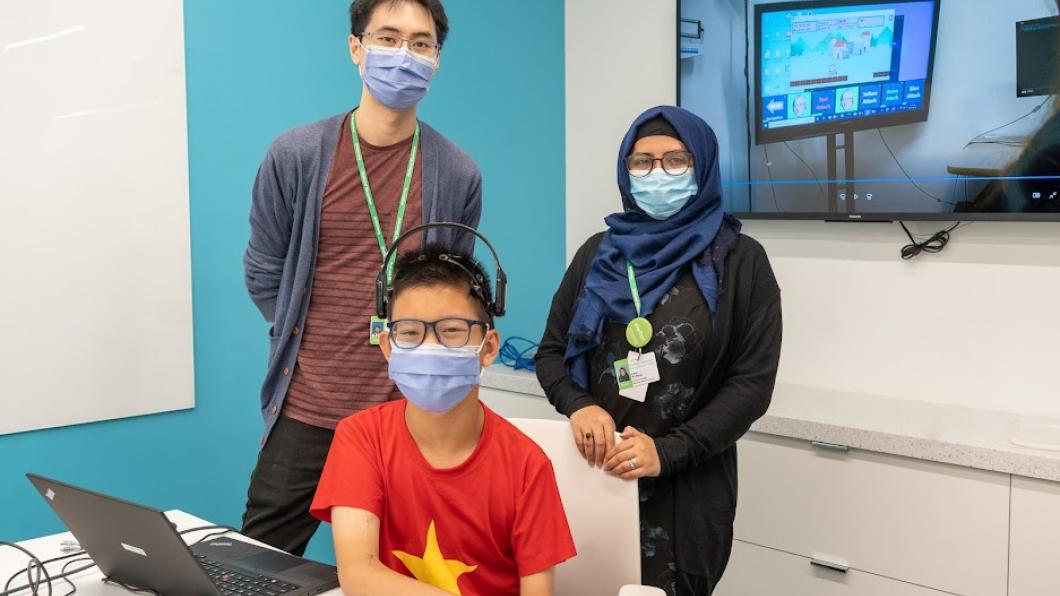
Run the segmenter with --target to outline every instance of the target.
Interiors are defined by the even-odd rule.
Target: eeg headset
[[[375,286],[376,290],[375,295],[376,315],[381,318],[387,318],[389,305],[393,297],[393,288],[387,277],[388,264],[396,256],[399,245],[412,235],[418,232],[433,228],[454,228],[474,235],[485,244],[492,254],[496,265],[494,297],[487,296],[484,291],[488,280],[474,273],[459,261],[459,255],[444,253],[438,259],[452,264],[464,271],[469,277],[472,292],[484,305],[488,314],[493,317],[502,317],[506,309],[506,276],[502,268],[497,252],[487,238],[473,228],[463,224],[448,222],[435,222],[418,226],[406,231],[395,240],[384,256],[383,263],[377,275]]]

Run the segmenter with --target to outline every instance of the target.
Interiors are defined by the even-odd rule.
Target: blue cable
[[[524,369],[533,372],[535,371],[535,365],[532,352],[535,352],[539,345],[537,342],[521,337],[511,337],[505,341],[500,350],[499,357],[500,363],[516,370]],[[521,350],[517,347],[514,342],[521,342],[529,346]]]

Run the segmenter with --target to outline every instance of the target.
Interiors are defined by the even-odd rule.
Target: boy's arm
[[[520,596],[552,596],[554,587],[554,568],[550,568],[546,570],[538,573],[520,578]]]
[[[449,596],[447,592],[398,573],[389,568],[380,561],[378,551],[380,527],[379,517],[367,510],[349,507],[332,507],[331,512],[334,541],[340,584],[345,595],[350,596],[386,594],[396,596]],[[523,594],[536,594],[551,595],[550,589],[548,592],[523,592]]]

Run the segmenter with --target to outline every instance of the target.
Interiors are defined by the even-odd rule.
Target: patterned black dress
[[[612,363],[627,357],[630,347],[625,338],[626,322],[609,321],[604,324],[604,347],[595,351],[590,362],[590,391],[613,417],[619,432],[628,425],[654,437],[663,436],[688,418],[704,360],[711,328],[710,311],[690,271],[686,270],[648,318],[656,334],[644,350],[654,351],[662,380],[649,386],[646,400],[642,403],[620,396]],[[678,591],[676,580],[695,583],[693,578],[678,578],[673,543],[675,519],[674,491],[669,478],[648,478],[640,480],[642,575],[644,584],[661,587],[671,596],[689,593],[685,590]]]

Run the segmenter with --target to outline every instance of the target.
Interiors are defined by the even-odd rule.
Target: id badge
[[[615,361],[614,366],[615,377],[619,388],[619,395],[640,402],[645,401],[648,387],[651,383],[659,381],[660,379],[655,353],[653,352],[642,353],[630,350],[626,359]]]
[[[387,320],[373,315],[370,320],[370,330],[369,341],[370,345],[378,346],[380,343],[380,336],[386,327]]]

